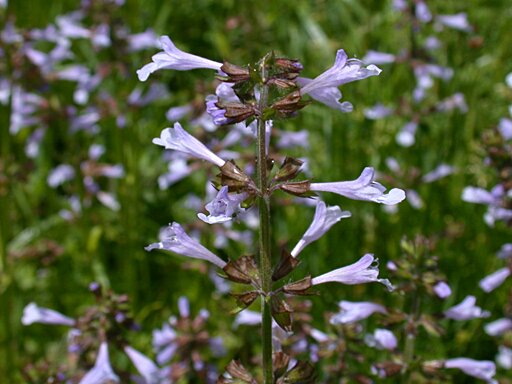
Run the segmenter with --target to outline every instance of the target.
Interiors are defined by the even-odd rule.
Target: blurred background
[[[0,256],[0,377],[21,383],[19,373],[28,363],[58,355],[66,335],[61,328],[41,325],[21,326],[22,309],[31,301],[75,318],[95,300],[87,288],[92,281],[129,296],[133,315],[142,330],[131,339],[139,349],[150,355],[150,332],[177,311],[177,298],[187,296],[194,311],[209,309],[211,333],[226,336],[229,351],[239,351],[258,340],[248,329],[232,330],[233,316],[227,315],[234,303],[208,276],[213,273],[202,262],[157,252],[148,253],[143,248],[158,239],[159,229],[175,220],[200,237],[203,244],[225,258],[255,251],[250,224],[238,221],[221,230],[200,222],[196,215],[212,197],[207,187],[217,171],[196,161],[182,178],[173,179],[172,156],[151,143],[179,112],[169,108],[186,106],[181,124],[213,147],[245,152],[245,159],[251,159],[251,146],[239,141],[228,148],[221,147],[230,129],[201,122],[205,95],[215,92],[213,71],[158,71],[142,84],[135,73],[160,50],[156,37],[167,34],[181,50],[217,61],[225,60],[240,65],[255,62],[272,49],[282,56],[300,59],[305,77],[314,77],[331,66],[337,50],[343,48],[348,55],[372,63],[370,53],[388,53],[387,58],[377,55],[380,76],[342,86],[343,100],[354,104],[354,112],[342,113],[315,102],[290,120],[273,122],[277,129],[287,132],[307,131],[307,139],[274,147],[279,154],[307,158],[308,177],[316,181],[354,180],[365,166],[374,166],[383,185],[408,190],[409,199],[393,209],[325,194],[325,201],[352,212],[352,217],[336,225],[327,235],[304,250],[296,277],[314,276],[351,263],[367,252],[379,257],[382,277],[387,277],[386,262],[402,258],[401,240],[426,237],[453,292],[449,299],[432,310],[440,312],[473,293],[483,308],[499,315],[506,308],[510,285],[487,295],[477,287],[478,281],[504,264],[494,255],[511,236],[507,222],[485,223],[486,206],[467,203],[461,197],[465,186],[477,186],[489,190],[501,180],[488,161],[488,135],[511,113],[512,79],[507,86],[505,79],[512,70],[510,58],[512,10],[509,1],[427,1],[431,17],[412,15],[397,1],[236,1],[232,0],[156,1],[29,1],[11,0],[0,7]],[[418,348],[433,356],[465,356],[493,360],[497,350],[494,341],[482,332],[480,319],[467,324],[450,323],[444,336]],[[320,289],[321,295],[312,297],[312,324],[322,330],[325,311],[335,312],[339,300],[369,300],[392,306],[405,300],[374,285],[348,286],[334,285]],[[272,235],[277,255],[281,246],[291,249],[309,225],[315,209],[282,195],[275,198]],[[467,24],[444,22],[438,15],[451,15],[466,12]]]

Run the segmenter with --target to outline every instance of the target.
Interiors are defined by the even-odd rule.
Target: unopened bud
[[[236,83],[246,81],[250,79],[250,74],[248,69],[232,64],[228,62],[224,62],[220,69],[228,76],[227,82],[231,82]]]
[[[312,195],[310,189],[310,184],[311,184],[308,180],[303,181],[290,183],[286,183],[279,186],[280,189],[286,192],[296,196],[303,197],[307,197]]]

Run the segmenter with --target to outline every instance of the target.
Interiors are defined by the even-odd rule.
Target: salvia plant
[[[215,94],[206,97],[206,108],[216,125],[245,124],[246,128],[255,127],[254,163],[241,165],[229,158],[222,158],[193,136],[178,122],[162,131],[160,137],[153,140],[154,144],[206,161],[220,170],[213,182],[219,193],[205,207],[209,214],[199,214],[200,219],[212,225],[232,220],[242,209],[257,209],[259,218],[257,255],[232,255],[225,260],[203,246],[186,232],[180,224],[175,222],[161,233],[161,241],[147,246],[148,251],[158,249],[211,262],[225,279],[244,287],[231,293],[236,301],[236,311],[242,311],[257,300],[261,301],[261,331],[262,335],[261,374],[253,374],[239,362],[231,361],[219,383],[256,382],[255,377],[261,377],[264,383],[314,382],[314,369],[308,361],[298,361],[291,366],[289,356],[280,351],[273,353],[272,338],[273,323],[286,332],[292,332],[293,308],[290,303],[290,296],[301,296],[311,294],[313,287],[324,283],[360,284],[379,281],[390,290],[394,289],[389,280],[378,277],[378,260],[371,254],[366,254],[350,264],[314,277],[310,275],[292,282],[287,278],[300,262],[300,253],[308,245],[321,237],[337,222],[352,215],[338,206],[328,206],[316,196],[316,192],[330,192],[352,199],[394,205],[405,199],[405,191],[393,188],[386,194],[386,188],[376,181],[374,168],[365,167],[359,177],[351,181],[313,182],[301,176],[302,160],[281,154],[269,155],[269,142],[275,122],[292,117],[314,100],[344,112],[352,111],[352,104],[341,100],[340,85],[380,74],[379,68],[348,57],[343,50],[338,50],[333,66],[313,79],[299,76],[303,68],[298,60],[285,58],[271,52],[255,63],[244,66],[218,62],[181,51],[166,35],[161,40],[163,51],[153,56],[151,62],[137,71],[140,80],[145,81],[154,72],[161,69],[185,70],[200,69],[214,69],[219,83]],[[276,247],[271,241],[272,196],[280,191],[305,199],[315,198],[316,209],[312,224],[291,250]]]

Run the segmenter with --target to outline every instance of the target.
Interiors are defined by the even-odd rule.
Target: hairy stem
[[[258,125],[257,132],[257,184],[258,188],[261,193],[258,199],[260,225],[259,229],[260,233],[259,238],[259,267],[262,289],[265,295],[262,299],[262,361],[264,381],[265,384],[273,384],[272,351],[272,320],[268,293],[271,292],[271,261],[270,238],[270,211],[267,170],[266,151],[266,122],[263,116],[263,112],[267,105],[268,99],[268,88],[266,84],[266,57],[261,62],[260,72],[263,85],[260,90]]]

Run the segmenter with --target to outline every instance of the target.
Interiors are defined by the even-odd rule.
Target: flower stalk
[[[260,96],[258,106],[257,123],[257,187],[259,190],[258,204],[260,221],[259,226],[259,269],[261,281],[261,287],[264,294],[262,298],[262,360],[264,383],[269,384],[273,383],[272,350],[272,320],[269,294],[272,289],[272,282],[271,278],[272,272],[271,253],[270,240],[271,242],[270,229],[270,198],[268,185],[266,153],[266,120],[263,116],[268,103],[267,66],[268,54],[260,61],[260,66],[259,70],[261,79]]]

